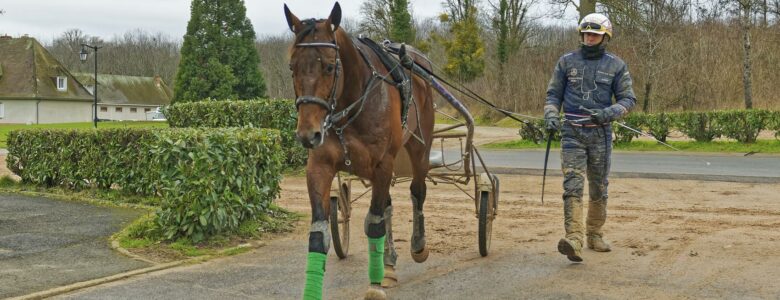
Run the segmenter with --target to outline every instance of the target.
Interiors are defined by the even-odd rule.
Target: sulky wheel
[[[487,256],[490,246],[492,235],[492,223],[495,218],[499,191],[499,183],[498,179],[495,175],[491,176],[495,185],[494,187],[486,175],[481,176],[481,186],[479,194],[479,208],[478,215],[479,223],[478,229],[479,251],[481,256]]]
[[[349,190],[346,183],[340,185],[340,191],[339,196],[332,196],[330,199],[330,226],[333,244],[333,247],[338,257],[342,259],[347,257],[349,246],[349,223],[351,206]]]

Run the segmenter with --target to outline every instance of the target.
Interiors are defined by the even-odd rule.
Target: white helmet
[[[581,34],[588,32],[589,33],[593,33],[601,35],[607,34],[611,39],[613,32],[612,33],[613,27],[611,22],[605,15],[598,13],[592,13],[585,16],[580,23],[578,27],[578,32]]]

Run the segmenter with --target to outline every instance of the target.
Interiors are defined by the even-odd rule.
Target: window
[[[130,112],[133,113],[137,113],[137,108],[130,108]]]
[[[144,108],[144,112],[147,113],[145,112],[149,112],[152,110],[149,108]]]
[[[115,110],[115,112],[120,112],[121,114],[122,110],[122,107],[116,107]]]
[[[57,90],[60,91],[67,91],[67,77],[57,76],[59,77],[56,77]]]
[[[107,107],[101,107],[100,110],[102,112],[107,112],[108,111]]]
[[[4,118],[4,105],[1,101],[0,104],[0,119]]]

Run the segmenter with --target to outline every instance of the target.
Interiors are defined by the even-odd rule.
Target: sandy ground
[[[395,211],[394,232],[399,255],[400,284],[415,278],[407,285],[437,287],[436,278],[474,272],[475,265],[495,266],[496,273],[481,269],[469,285],[474,285],[470,293],[454,295],[456,299],[471,294],[494,298],[515,298],[521,296],[548,298],[685,298],[746,298],[779,299],[780,288],[776,280],[780,274],[780,185],[636,179],[611,179],[608,221],[605,226],[606,239],[612,243],[613,251],[607,254],[584,250],[584,264],[571,264],[556,251],[556,243],[563,236],[561,176],[548,178],[546,204],[540,204],[541,177],[532,176],[502,176],[498,217],[494,223],[491,254],[483,259],[478,256],[477,223],[473,199],[451,186],[429,184],[428,197],[425,205],[427,238],[432,257],[445,257],[452,260],[449,268],[422,269],[424,274],[404,274],[404,267],[420,271],[409,258],[409,240],[411,233],[411,206],[408,195],[408,182],[391,189]],[[304,178],[297,177],[284,179],[280,206],[307,214],[310,210]],[[351,236],[352,255],[364,256],[362,225],[369,201],[368,195],[354,202]],[[504,274],[505,264],[516,264],[518,260],[532,266],[534,271],[510,268],[521,274]],[[409,295],[408,288],[390,290],[394,298],[420,297],[419,290]],[[360,183],[355,182],[353,195],[361,193]],[[417,278],[423,277],[427,283],[422,285]],[[493,284],[494,288],[479,288]]]

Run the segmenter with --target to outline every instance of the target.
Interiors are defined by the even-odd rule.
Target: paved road
[[[757,182],[780,182],[780,156],[766,155],[757,155],[745,156],[740,154],[660,153],[628,152],[614,152],[612,159],[611,172],[617,176],[680,179],[696,179],[730,181]],[[531,173],[538,173],[543,169],[544,151],[538,150],[495,150],[481,149],[480,153],[485,160],[489,169],[498,168],[500,173],[517,173],[517,169],[513,171],[504,168],[516,168]],[[560,175],[560,153],[557,149],[550,152],[548,167],[548,174]],[[452,161],[457,158],[457,151],[445,151],[447,161]]]
[[[148,266],[148,264],[131,259],[121,255],[111,249],[108,240],[109,236],[122,228],[122,223],[132,220],[142,212],[129,209],[98,207],[87,204],[24,196],[0,194],[0,298],[18,296],[73,283],[107,276],[130,270]]]

